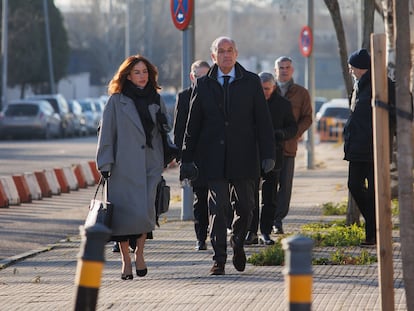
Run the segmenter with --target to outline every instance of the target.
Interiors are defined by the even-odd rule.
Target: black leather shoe
[[[374,240],[365,240],[365,241],[360,243],[360,247],[374,247],[376,245],[376,241]]]
[[[196,249],[197,250],[207,250],[207,246],[205,241],[202,241],[198,240],[196,244],[195,250]]]
[[[283,230],[282,226],[274,226],[273,228],[273,232],[276,234],[284,234],[284,230]]]
[[[247,234],[244,244],[247,245],[259,244],[258,243],[258,238],[257,234],[250,231]]]
[[[118,242],[114,242],[112,249],[112,252],[120,252],[119,246]]]
[[[236,270],[241,272],[245,270],[246,261],[246,257],[245,252],[243,246],[243,244],[240,245],[240,244],[236,242],[234,237],[233,235],[230,239],[230,243],[232,248],[233,248],[233,259],[232,257],[233,264],[236,269]]]
[[[143,277],[147,274],[148,270],[149,269],[145,268],[140,270],[138,269],[136,269],[136,273],[138,277]]]
[[[132,274],[124,275],[126,274],[121,274],[121,279],[124,280],[133,280],[133,276]]]
[[[220,262],[214,262],[214,263],[211,269],[210,270],[210,275],[224,275],[225,273],[225,264]]]
[[[271,239],[269,235],[270,234],[262,234],[259,241],[260,244],[270,245],[274,245],[275,244],[274,240]]]

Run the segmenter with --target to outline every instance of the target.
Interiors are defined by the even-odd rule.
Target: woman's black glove
[[[104,179],[108,179],[110,175],[110,172],[108,171],[102,171],[100,172],[101,174]]]

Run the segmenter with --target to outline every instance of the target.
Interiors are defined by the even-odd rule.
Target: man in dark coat
[[[366,239],[360,246],[370,246],[376,244],[376,227],[375,198],[373,146],[372,99],[371,68],[371,61],[369,53],[366,49],[360,49],[351,54],[348,60],[349,70],[355,81],[354,88],[350,97],[350,115],[344,127],[344,159],[349,161],[348,182],[348,188],[360,211],[365,220],[365,227]],[[389,102],[391,107],[395,107],[394,101],[395,95],[391,80],[389,80]],[[391,117],[390,128],[392,133],[393,124]]]
[[[260,227],[261,235],[258,239],[257,233],[259,224],[259,207],[258,190],[257,193],[257,205],[253,212],[252,219],[246,239],[245,244],[249,245],[259,243],[259,239],[262,244],[271,245],[275,243],[270,237],[271,232],[276,209],[276,198],[280,172],[283,160],[283,142],[296,136],[298,128],[292,109],[290,101],[280,95],[276,91],[276,82],[274,77],[271,73],[265,72],[259,73],[265,97],[269,106],[274,131],[275,149],[276,156],[275,161],[275,166],[273,170],[267,174],[263,174],[262,195],[262,206],[260,216]]]
[[[193,188],[194,196],[193,212],[194,218],[194,227],[197,239],[196,250],[207,250],[206,241],[209,222],[207,198],[208,194],[207,182],[203,172],[201,170],[201,163],[195,158],[195,164],[199,169],[199,173],[197,179],[191,182]],[[196,82],[197,79],[207,74],[207,73],[211,66],[205,61],[197,60],[191,66],[190,76],[191,86],[178,93],[175,109],[174,118],[174,141],[180,151],[181,149],[189,112],[190,100],[191,94],[193,90],[193,86]]]
[[[259,77],[255,74],[246,70],[236,61],[238,53],[235,41],[227,37],[218,37],[211,46],[211,55],[214,65],[204,77],[198,79],[191,101],[190,113],[187,125],[182,153],[182,163],[180,167],[180,179],[194,179],[198,173],[194,164],[195,152],[200,147],[202,151],[201,160],[208,182],[209,193],[210,237],[214,253],[213,257],[214,263],[210,271],[211,275],[220,275],[225,274],[225,265],[227,257],[227,231],[226,216],[231,197],[236,200],[235,209],[236,214],[233,222],[230,243],[233,249],[233,264],[237,271],[244,271],[246,263],[246,256],[244,250],[244,242],[247,232],[247,227],[250,221],[251,213],[255,206],[255,184],[260,175],[261,168],[267,173],[274,168],[274,148],[273,129],[269,111],[263,92]]]

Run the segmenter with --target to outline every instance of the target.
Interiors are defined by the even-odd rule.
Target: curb
[[[69,189],[71,191],[78,191],[79,189],[79,185],[77,179],[75,175],[72,167],[63,167],[63,172],[65,176],[68,183]]]
[[[91,171],[92,175],[94,179],[94,184],[98,184],[100,180],[101,176],[97,168],[96,163],[95,161],[89,161],[88,164]]]
[[[46,246],[46,247],[28,251],[24,253],[20,254],[0,260],[0,270],[1,270],[10,266],[14,264],[19,261],[35,256],[38,254],[46,252],[52,250],[57,246],[55,245],[49,245],[51,246]]]
[[[82,166],[79,164],[75,165],[74,164],[73,171],[78,182],[79,188],[87,188],[88,186],[87,182],[86,181],[85,174],[84,174]]]

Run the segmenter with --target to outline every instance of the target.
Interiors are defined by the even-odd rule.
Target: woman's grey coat
[[[112,236],[138,234],[150,232],[155,229],[155,203],[156,187],[161,178],[164,164],[162,137],[156,125],[153,130],[153,150],[146,145],[146,139],[144,129],[133,101],[129,97],[118,93],[111,96],[104,108],[97,148],[97,166],[99,171],[110,171],[110,176],[108,182],[108,201],[115,205],[112,224]],[[159,105],[155,103],[149,106],[149,110],[155,125],[156,123],[156,113],[160,108],[165,114],[166,110],[162,98]]]

